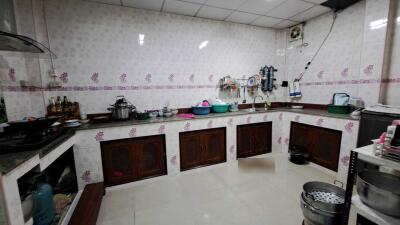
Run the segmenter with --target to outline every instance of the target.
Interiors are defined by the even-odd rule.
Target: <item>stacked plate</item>
[[[80,121],[76,119],[72,119],[74,120],[69,120],[65,121],[65,127],[77,127],[81,125]]]

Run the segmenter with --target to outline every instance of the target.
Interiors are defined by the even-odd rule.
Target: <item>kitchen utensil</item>
[[[195,115],[193,114],[178,114],[177,116],[181,118],[190,119],[195,118]]]
[[[331,104],[329,105],[328,106],[328,111],[329,113],[340,114],[349,114],[351,109],[349,105],[335,105]]]
[[[21,131],[22,130],[26,132],[27,133],[31,133],[40,132],[46,130],[60,118],[60,117],[53,116],[51,117],[46,117],[36,118],[29,120],[12,121],[7,123],[11,126],[7,129],[10,130],[17,130]]]
[[[336,106],[344,106],[348,105],[350,100],[350,96],[346,93],[335,93],[333,96],[333,100],[332,104]]]
[[[76,119],[72,119],[74,120],[68,120],[63,123],[65,123],[65,127],[77,127],[81,125],[80,121]]]
[[[393,137],[390,144],[395,147],[400,147],[400,125],[396,125],[396,126]]]
[[[73,119],[75,120],[67,120],[63,122],[65,123],[79,123],[79,120]]]
[[[164,117],[172,117],[174,114],[173,115],[172,111],[168,111],[170,112],[164,112]]]
[[[304,225],[337,225],[342,224],[344,215],[344,212],[337,213],[333,212],[324,211],[312,206],[312,205],[307,202],[305,196],[304,198],[304,193],[302,193],[300,199],[300,203],[303,214],[305,218],[304,221]]]
[[[31,218],[32,218],[33,211],[34,205],[34,198],[32,194],[31,194],[26,197],[25,198],[21,203],[21,205],[24,217],[24,220],[27,221]]]
[[[149,113],[147,112],[137,112],[136,115],[136,119],[140,120],[144,120],[149,118]]]
[[[228,111],[229,107],[229,105],[227,104],[215,104],[213,105],[212,106],[213,112],[218,113],[226,113]]]
[[[110,105],[113,107],[107,109],[112,112],[112,118],[118,120],[126,120],[130,118],[130,114],[137,108],[127,101],[123,95],[116,97],[116,101],[114,105]]]
[[[301,207],[305,220],[305,225],[335,225],[342,224],[344,217],[345,210],[344,209],[344,204],[345,190],[334,185],[328,183],[320,182],[308,182],[303,185],[303,192],[300,198]]]
[[[320,182],[308,182],[303,185],[303,190],[304,196],[306,201],[315,208],[325,211],[330,212],[344,212],[344,204],[345,190],[337,186],[328,183]]]
[[[81,126],[81,123],[75,123],[71,124],[67,124],[63,126],[69,128],[77,127]]]
[[[206,115],[210,113],[211,106],[210,108],[210,106],[206,107],[203,107],[193,106],[192,109],[193,114],[198,115]]]
[[[357,191],[359,195],[362,202],[367,205],[386,215],[392,216],[400,218],[400,177],[393,175],[385,173],[374,171],[363,171],[358,173],[357,186]]]
[[[156,118],[158,115],[158,111],[154,111],[156,112],[147,112],[149,113],[149,117],[152,118]]]
[[[101,123],[110,122],[110,117],[105,115],[103,116],[98,116],[91,118],[93,124],[94,123]]]
[[[302,109],[305,107],[301,105],[292,105],[291,108],[294,109]]]
[[[235,102],[231,104],[230,103],[229,110],[231,112],[237,112],[238,110],[238,104],[239,103]]]
[[[171,109],[171,111],[173,115],[177,115],[179,111],[178,109]]]
[[[35,220],[35,225],[47,225],[52,223],[55,216],[55,211],[53,199],[52,189],[50,185],[48,184],[40,184],[38,187],[37,192],[35,195],[35,205],[33,214],[34,222]]]

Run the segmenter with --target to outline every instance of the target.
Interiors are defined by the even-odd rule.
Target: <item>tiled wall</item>
[[[356,97],[360,97],[365,101],[366,105],[370,105],[378,103],[379,90],[382,66],[383,62],[383,55],[386,31],[386,26],[381,26],[377,25],[381,19],[387,18],[389,0],[366,0],[358,3],[350,7],[339,13],[330,36],[301,81],[301,85],[303,96],[301,99],[295,101],[309,103],[326,104],[330,102],[333,94],[337,92],[344,92]],[[305,28],[304,43],[308,43],[308,47],[299,47],[302,41],[288,42],[287,47],[287,73],[288,79],[292,81],[302,73],[307,62],[311,59],[313,55],[319,47],[327,33],[332,22],[332,12],[306,22]],[[393,90],[393,94],[400,94],[400,90]],[[393,78],[400,78],[399,73],[393,75]]]
[[[221,93],[217,87],[219,78],[226,75],[231,75],[238,78],[247,77],[257,73],[261,65],[275,65],[279,70],[276,74],[278,84],[287,79],[291,81],[303,71],[305,65],[316,51],[327,32],[332,21],[332,14],[327,14],[308,21],[305,27],[305,42],[307,47],[299,47],[300,42],[288,42],[286,30],[275,30],[236,24],[108,5],[77,0],[68,0],[62,1],[48,0],[44,6],[48,21],[49,41],[58,58],[54,60],[58,75],[63,82],[64,88],[58,91],[44,90],[44,98],[41,91],[32,92],[19,88],[19,80],[24,79],[32,80],[33,85],[47,87],[50,60],[14,53],[0,53],[0,76],[10,120],[30,115],[36,116],[44,114],[46,102],[49,96],[66,95],[71,99],[80,102],[82,110],[88,113],[107,112],[107,106],[115,101],[115,96],[123,94],[140,110],[165,107],[188,107],[200,100],[215,97],[219,97],[230,102],[236,100],[243,101],[243,92],[239,100],[234,93]],[[368,105],[377,103],[386,26],[373,30],[371,24],[387,17],[388,0],[364,0],[340,12],[331,35],[303,79],[301,85],[303,96],[298,102],[328,104],[334,92],[345,92],[356,97],[362,97]],[[22,33],[35,37],[43,43],[47,43],[46,27],[41,14],[43,13],[42,0],[33,0],[33,11],[36,20],[24,17],[31,14],[27,1],[18,0],[18,22]],[[394,49],[389,94],[389,103],[395,104],[399,91],[400,76],[397,67],[398,52]],[[279,87],[271,97],[272,101],[289,101],[287,88]],[[209,45],[199,50],[199,45],[207,41]],[[398,45],[399,36],[397,31],[394,48]],[[141,34],[145,35],[143,45],[139,41]],[[252,99],[246,94],[247,103]]]
[[[7,110],[8,120],[15,120],[27,116],[37,116],[44,115],[44,105],[41,91],[32,92],[30,88],[24,89],[19,87],[19,80],[29,80],[33,86],[41,86],[39,60],[37,55],[11,52],[0,52],[0,85],[2,94],[5,99]],[[32,17],[32,2],[23,0],[15,0],[18,31],[20,34],[32,37],[36,36],[34,24]]]
[[[105,112],[109,104],[115,103],[115,96],[123,94],[140,110],[167,107],[189,107],[199,101],[217,96],[231,102],[237,99],[235,93],[220,93],[217,87],[218,80],[225,75],[241,78],[257,74],[262,65],[275,65],[276,31],[269,29],[175,15],[73,0],[63,1],[48,1],[47,8],[50,42],[58,56],[55,64],[64,84],[64,91],[46,93],[46,95],[65,95],[80,102],[84,111],[90,113]],[[279,91],[271,98],[276,101],[283,95]],[[205,48],[198,48],[203,43],[208,43]],[[142,44],[139,37],[144,37]]]

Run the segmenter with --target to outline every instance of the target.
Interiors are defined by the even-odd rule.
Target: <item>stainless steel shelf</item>
[[[388,167],[400,171],[400,163],[396,161],[380,157],[381,156],[377,156],[373,153],[373,149],[372,145],[369,145],[364,147],[355,149],[353,151],[358,153],[358,158],[362,160],[366,161],[375,165]]]
[[[371,208],[363,203],[358,195],[356,195],[352,197],[352,209],[356,211],[356,213],[377,224],[382,225],[400,225],[400,219],[383,214]]]

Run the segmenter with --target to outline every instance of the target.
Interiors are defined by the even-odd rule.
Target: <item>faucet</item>
[[[253,100],[252,109],[256,110],[255,109],[255,104],[257,97],[259,97],[263,100],[264,100],[262,96],[258,95],[256,96],[255,96]]]

